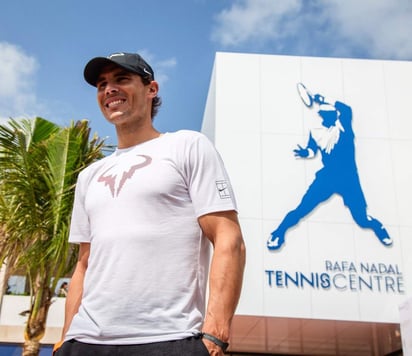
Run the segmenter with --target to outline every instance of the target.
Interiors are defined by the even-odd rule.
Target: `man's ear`
[[[159,89],[159,86],[157,82],[156,81],[152,81],[149,85],[149,90],[150,94],[152,94],[154,98],[157,94]]]

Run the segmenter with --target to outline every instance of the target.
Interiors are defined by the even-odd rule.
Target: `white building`
[[[412,62],[319,58],[248,54],[217,53],[213,70],[202,130],[215,143],[225,162],[233,183],[238,202],[241,222],[247,246],[247,265],[244,287],[233,330],[232,346],[235,351],[289,354],[333,355],[383,355],[400,350],[400,305],[412,296],[412,189],[411,185],[412,117],[410,107],[412,95]],[[339,113],[336,121],[328,122],[328,116],[321,117],[319,110],[335,112]],[[269,247],[276,248],[284,236],[285,242],[280,248],[269,250],[266,242],[274,230],[274,240]],[[323,98],[314,94],[320,94],[329,105],[316,105]],[[306,159],[295,155],[311,154]]]

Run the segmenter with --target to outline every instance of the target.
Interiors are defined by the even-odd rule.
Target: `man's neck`
[[[162,134],[156,130],[152,125],[148,127],[133,128],[127,127],[116,127],[117,136],[118,142],[118,148],[122,149],[131,147],[153,139],[158,137]]]

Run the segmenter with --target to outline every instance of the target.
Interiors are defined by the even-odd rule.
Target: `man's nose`
[[[108,95],[112,94],[116,92],[118,92],[118,90],[117,86],[112,83],[107,83],[107,84],[105,88],[105,94]]]

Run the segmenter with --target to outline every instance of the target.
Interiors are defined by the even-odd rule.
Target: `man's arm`
[[[90,243],[81,243],[80,245],[78,261],[74,272],[71,279],[69,286],[68,294],[66,298],[65,311],[65,317],[63,329],[62,334],[62,340],[63,340],[69,328],[71,323],[74,316],[77,312],[80,305],[81,300],[83,292],[83,284],[85,273],[87,269],[90,250]]]
[[[204,233],[213,245],[214,249],[210,270],[209,285],[209,299],[204,323],[202,331],[212,335],[225,342],[229,340],[230,326],[240,295],[242,285],[245,262],[245,247],[236,211],[222,212],[207,214],[199,218],[199,223]],[[203,339],[211,355],[219,355],[223,354],[220,348],[207,339]]]

